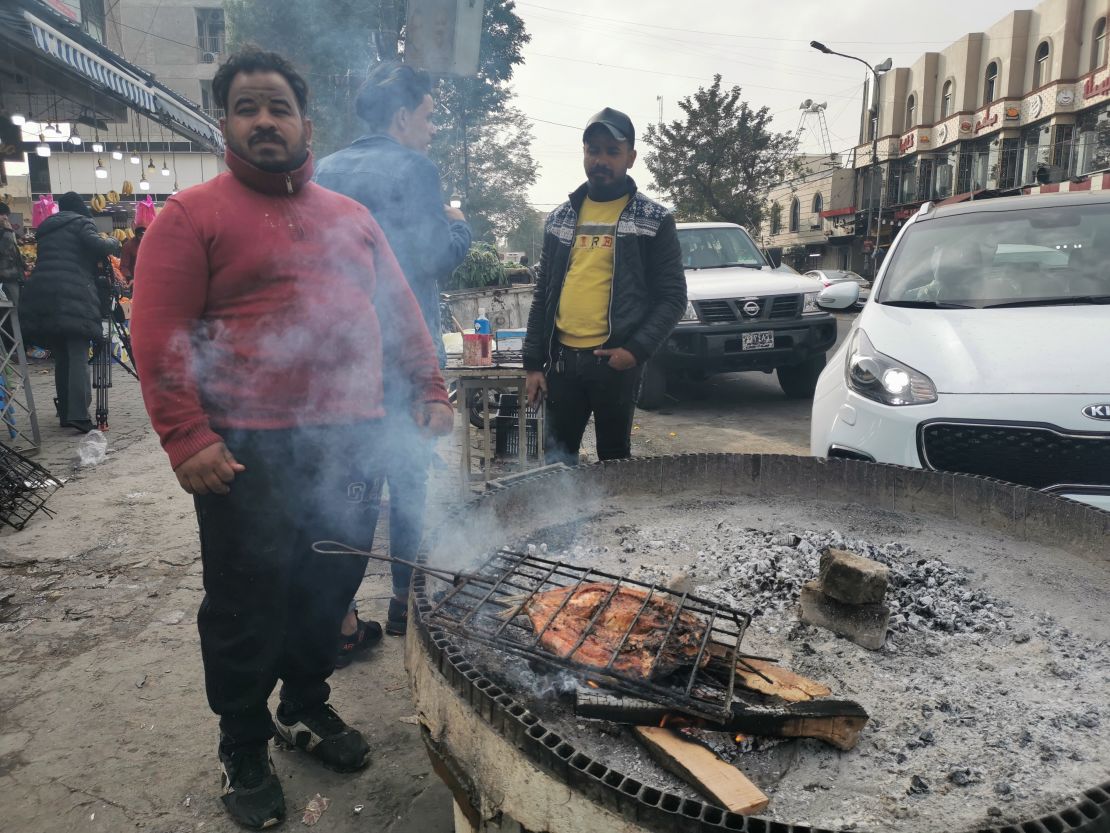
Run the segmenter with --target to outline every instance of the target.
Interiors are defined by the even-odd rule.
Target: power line
[[[613,18],[562,9],[558,9],[529,2],[517,2],[517,6],[538,9],[553,13],[608,22],[637,27],[657,29],[665,31],[733,38],[808,44],[809,41],[795,38],[785,38],[766,35],[743,35],[735,33],[689,29],[658,24],[652,24],[621,18]],[[895,44],[904,45],[945,43],[941,41],[845,41],[838,42],[856,45],[882,45]]]
[[[612,34],[613,39],[654,48],[664,42],[668,53],[687,55],[698,57],[714,57],[734,64],[768,70],[767,62],[759,63],[737,59],[734,46],[723,44],[707,44],[703,41],[683,40],[672,36],[645,32],[635,32],[625,31]],[[846,80],[850,76],[830,74],[816,70],[792,68],[776,70],[784,74],[817,76]],[[589,27],[573,21],[540,16],[544,22],[587,31]],[[684,44],[696,48],[692,50],[676,49],[675,43]]]
[[[682,78],[703,81],[706,81],[704,76],[685,75],[669,72],[629,66],[611,64],[584,59],[573,58],[546,53],[532,52],[529,55],[540,57],[604,67],[675,78]],[[762,89],[769,89],[787,92],[795,92],[803,94],[812,94],[812,90],[804,90],[767,85],[749,84],[738,84],[738,86]],[[844,98],[845,96],[830,95],[828,97]]]

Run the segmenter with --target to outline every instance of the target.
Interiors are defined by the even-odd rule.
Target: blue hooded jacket
[[[439,310],[439,280],[450,275],[464,259],[471,243],[471,230],[465,222],[448,220],[444,211],[444,202],[438,170],[433,162],[425,156],[403,146],[390,136],[381,134],[362,137],[348,147],[325,158],[317,164],[314,179],[319,185],[354,199],[368,208],[383,230],[421,309],[440,356],[441,367],[445,361]]]

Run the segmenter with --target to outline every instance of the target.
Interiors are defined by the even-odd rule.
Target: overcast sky
[[[890,56],[896,66],[911,66],[923,52],[940,50],[970,31],[982,31],[1014,9],[1033,7],[1010,0],[932,0],[928,3],[894,3],[875,0],[647,0],[616,0],[603,4],[580,0],[517,0],[517,10],[533,40],[524,49],[525,65],[517,68],[513,83],[518,105],[533,121],[533,154],[542,167],[529,197],[538,209],[550,210],[585,179],[581,164],[581,128],[594,112],[608,105],[629,113],[640,135],[648,123],[658,120],[658,96],[662,96],[665,122],[681,116],[676,101],[711,83],[714,73],[721,73],[725,86],[739,85],[752,107],[770,106],[776,131],[795,131],[799,124],[799,104],[806,98],[828,103],[826,114],[832,147],[840,152],[856,144],[866,68],[852,61],[816,52],[807,45],[812,39],[875,64]],[[816,121],[810,121],[801,150],[821,152]],[[645,187],[651,180],[641,157],[631,173]]]

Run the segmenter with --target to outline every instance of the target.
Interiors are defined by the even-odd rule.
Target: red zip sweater
[[[312,159],[291,174],[266,173],[227,151],[228,172],[170,198],[146,234],[137,260],[132,335],[146,409],[174,468],[205,447],[220,441],[222,428],[281,429],[305,425],[347,424],[383,416],[383,368],[415,401],[448,401],[431,336],[381,229],[363,205],[312,183]]]

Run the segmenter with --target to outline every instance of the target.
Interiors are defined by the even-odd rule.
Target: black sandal
[[[339,644],[335,667],[343,668],[350,664],[355,655],[367,650],[382,640],[383,635],[382,626],[378,622],[358,620],[356,612],[356,629],[354,633],[347,635],[341,634],[339,638]]]

